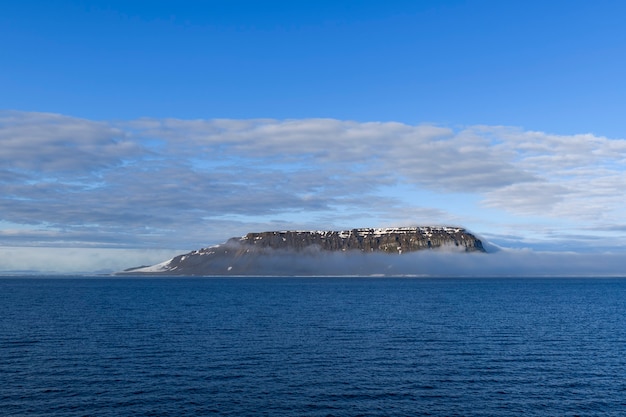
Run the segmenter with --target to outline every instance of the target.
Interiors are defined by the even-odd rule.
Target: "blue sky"
[[[4,4],[0,18],[0,254],[0,270],[104,271],[157,262],[173,254],[213,244],[247,232],[278,229],[326,229],[428,224],[463,225],[498,246],[516,250],[621,253],[625,250],[626,131],[622,122],[626,92],[626,30],[623,25],[626,4],[616,1],[350,1],[26,1]]]

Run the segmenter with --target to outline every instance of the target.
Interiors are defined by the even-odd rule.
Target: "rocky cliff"
[[[230,239],[228,243],[233,244],[240,244],[244,247],[251,246],[260,248],[289,249],[300,251],[313,246],[325,251],[338,251],[355,250],[372,252],[373,251],[380,251],[388,253],[399,253],[448,246],[460,247],[467,251],[484,251],[481,241],[461,228],[443,227],[409,227],[405,228],[396,228],[374,229],[369,228],[344,231],[280,231],[256,233],[250,233],[243,237]]]
[[[182,255],[157,265],[126,270],[126,274],[217,275],[291,275],[295,274],[312,275],[331,273],[352,274],[379,273],[371,262],[375,255],[388,255],[375,257],[387,265],[392,261],[390,254],[400,255],[423,250],[442,248],[460,252],[485,252],[481,241],[461,227],[426,227],[387,228],[381,229],[366,228],[343,231],[276,231],[256,233],[250,233],[240,238],[231,238],[224,244],[205,248]],[[361,258],[355,258],[354,254],[360,254]],[[364,253],[373,255],[365,258]]]

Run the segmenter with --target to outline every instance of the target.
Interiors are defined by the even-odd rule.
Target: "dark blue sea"
[[[369,278],[75,278],[0,278],[0,416],[372,416],[621,416],[626,414],[626,279],[469,279]]]

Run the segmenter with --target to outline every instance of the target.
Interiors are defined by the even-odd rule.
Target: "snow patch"
[[[131,271],[134,272],[147,273],[151,273],[166,272],[172,269],[170,265],[170,264],[173,259],[173,258],[166,261],[151,266],[140,268]]]

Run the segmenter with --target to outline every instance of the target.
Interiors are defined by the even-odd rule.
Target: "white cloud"
[[[335,228],[404,224],[453,222],[498,237],[514,232],[523,240],[548,223],[554,235],[587,235],[594,230],[600,238],[612,224],[626,224],[623,191],[626,186],[626,141],[590,135],[558,135],[499,126],[472,126],[458,130],[438,126],[375,122],[367,123],[329,119],[276,120],[209,120],[143,119],[121,122],[84,120],[61,115],[10,111],[0,113],[0,220],[21,226],[0,230],[0,245],[100,245],[106,247],[183,247],[191,249],[252,230],[276,227]]]
[[[322,166],[343,167],[343,172],[350,173],[350,164],[361,164],[371,173],[370,178],[389,174],[395,178],[401,177],[412,183],[450,190],[483,190],[524,180],[533,180],[532,176],[503,158],[499,149],[491,147],[488,140],[466,131],[456,134],[450,129],[427,125],[410,126],[398,123],[361,123],[328,119],[289,120],[211,121],[189,121],[168,119],[163,121],[147,120],[131,125],[139,135],[166,138],[177,151],[187,155],[188,151],[182,144],[187,144],[210,155],[245,158],[259,160],[267,158],[273,161],[312,163]]]
[[[588,134],[565,136],[551,135],[539,132],[526,132],[515,129],[498,128],[493,130],[503,141],[500,146],[504,148],[515,157],[514,161],[516,165],[535,176],[539,180],[522,183],[517,183],[490,191],[485,196],[485,205],[524,215],[545,216],[556,218],[562,217],[578,221],[602,220],[606,222],[619,222],[623,214],[615,212],[625,202],[620,191],[626,184],[626,141],[609,139]]]
[[[33,171],[37,174],[60,175],[73,175],[96,171],[101,168],[110,168],[120,165],[125,158],[131,158],[141,153],[141,146],[126,139],[126,133],[106,122],[97,122],[54,114],[6,111],[0,113],[0,164],[11,171]]]

